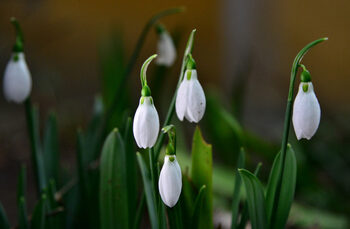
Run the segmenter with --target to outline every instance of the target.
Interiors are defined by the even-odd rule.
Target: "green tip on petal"
[[[308,91],[308,84],[303,84],[302,87],[303,91],[306,92]]]
[[[157,34],[161,34],[165,32],[166,32],[166,30],[164,26],[165,25],[163,25],[159,23],[160,24],[157,24],[155,28],[157,33]]]
[[[309,82],[311,82],[311,75],[309,71],[307,70],[305,66],[301,64],[300,67],[304,68],[303,69],[303,73],[302,71],[300,78],[301,76],[301,82],[306,82],[304,83]]]
[[[196,69],[196,63],[191,54],[188,54],[186,68],[188,70]]]
[[[150,88],[147,84],[143,86],[141,91],[141,95],[145,97],[150,96],[151,96],[151,89]]]
[[[170,156],[169,159],[171,162],[174,162],[175,158],[174,156]]]

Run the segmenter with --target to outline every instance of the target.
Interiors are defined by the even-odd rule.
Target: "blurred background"
[[[312,75],[314,87],[322,109],[322,117],[319,130],[312,140],[297,142],[293,131],[290,138],[297,154],[298,174],[296,200],[291,213],[291,227],[310,228],[347,228],[350,211],[350,103],[350,69],[347,65],[350,61],[349,43],[350,39],[350,0],[329,1],[325,0],[295,1],[222,0],[214,1],[160,1],[75,0],[0,0],[0,72],[4,71],[14,40],[14,31],[8,19],[15,15],[21,23],[25,37],[25,53],[33,78],[32,101],[40,105],[40,116],[45,117],[52,109],[57,113],[62,167],[72,172],[75,168],[75,135],[77,126],[84,128],[90,118],[95,95],[100,94],[105,86],[103,76],[111,72],[118,75],[118,66],[125,66],[132,52],[143,27],[148,19],[160,10],[176,6],[186,6],[186,12],[166,17],[161,21],[172,35],[178,48],[178,57],[175,65],[169,69],[158,69],[150,65],[149,81],[154,93],[154,99],[163,121],[177,81],[186,40],[192,29],[197,28],[193,55],[196,60],[199,77],[207,97],[207,112],[201,125],[206,140],[213,145],[214,167],[215,219],[225,227],[229,208],[233,185],[229,177],[234,174],[235,163],[239,147],[237,131],[243,131],[248,137],[248,168],[252,171],[259,160],[263,162],[261,178],[267,182],[268,172],[280,143],[291,67],[294,57],[303,46],[319,37],[330,37],[328,41],[312,49],[302,60]],[[29,208],[33,206],[35,195],[30,166],[30,153],[23,106],[6,103],[1,88],[0,107],[0,198],[12,222],[16,222],[16,186],[20,165],[25,162],[29,168]],[[149,35],[126,86],[129,90],[128,107],[132,115],[137,106],[140,93],[139,70],[144,59],[156,52],[157,33],[153,30]],[[189,151],[194,125],[181,124],[183,151]]]

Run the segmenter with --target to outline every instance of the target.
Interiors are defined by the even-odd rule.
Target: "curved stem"
[[[284,162],[285,155],[287,147],[289,133],[292,107],[293,101],[293,97],[294,85],[297,74],[298,68],[302,59],[309,49],[318,44],[326,40],[328,40],[328,38],[321,38],[319,39],[314,41],[305,46],[297,55],[294,60],[291,71],[291,74],[290,83],[288,96],[287,105],[285,116],[284,127],[283,135],[281,149],[282,153],[282,160],[280,161]]]
[[[14,52],[23,52],[23,42],[24,44],[23,34],[20,25],[18,21],[15,17],[12,17],[10,20],[13,25],[15,29],[16,37],[16,41],[14,46],[13,49]]]
[[[153,59],[157,57],[157,54],[153,54],[155,55],[150,56],[143,64],[141,68],[140,74],[140,78],[142,87],[146,85],[147,85],[147,80],[146,73],[149,65]]]

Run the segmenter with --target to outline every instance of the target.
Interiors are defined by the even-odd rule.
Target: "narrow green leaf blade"
[[[129,220],[129,225],[133,225],[134,223],[134,217],[130,217],[135,214],[137,206],[136,200],[137,198],[136,171],[136,155],[134,139],[132,129],[132,119],[129,117],[127,120],[126,126],[124,134],[125,150],[125,157],[126,163],[125,168],[126,166],[127,186],[128,198]]]
[[[245,152],[243,148],[241,148],[238,159],[237,163],[237,167],[235,179],[235,183],[232,200],[232,211],[231,209],[232,214],[232,218],[231,227],[232,229],[236,228],[237,223],[238,219],[238,214],[240,198],[241,184],[241,179],[239,175],[238,174],[238,169],[243,168],[244,168],[245,162]]]
[[[59,160],[58,145],[58,134],[56,117],[54,113],[50,113],[48,119],[46,123],[46,127],[44,132],[43,151],[43,156],[45,168],[47,182],[51,179],[56,179],[54,180],[58,181]]]
[[[0,204],[0,228],[6,229],[10,229],[10,224],[9,224],[7,216],[5,211],[1,203]]]
[[[206,188],[206,187],[204,184],[200,189],[195,201],[194,206],[194,210],[192,216],[192,228],[194,229],[199,228],[200,217],[201,213],[200,214],[203,205]]]
[[[244,229],[246,228],[246,224],[249,218],[248,207],[247,208],[248,204],[246,200],[244,207],[243,205],[243,207],[241,216],[240,221],[237,227],[239,229]],[[262,164],[260,163],[259,163],[256,168],[254,172],[254,174],[257,178]]]
[[[46,194],[42,194],[41,198],[36,205],[34,209],[34,210],[31,223],[31,228],[39,229],[43,229],[45,228],[46,216],[46,201],[47,199]]]
[[[22,165],[18,179],[17,194],[18,217],[19,227],[21,229],[25,229],[29,228],[28,222],[27,209],[25,197],[26,189],[26,169],[24,165]]]
[[[31,146],[31,152],[32,152],[31,156],[34,170],[34,174],[36,181],[37,188],[37,192],[39,197],[46,186],[46,181],[45,174],[44,165],[40,140],[39,121],[39,115],[38,108],[32,105],[29,97],[25,102],[26,115],[28,130]]]
[[[150,219],[152,229],[158,229],[157,209],[156,205],[156,201],[153,189],[153,185],[151,180],[151,176],[150,172],[147,167],[145,162],[140,153],[137,153],[137,158],[143,181],[145,194],[146,198],[147,208],[148,206],[148,212]]]
[[[271,219],[271,228],[284,228],[287,222],[288,217],[292,203],[293,202],[296,183],[297,169],[297,164],[295,154],[290,144],[288,144],[287,148],[282,181],[280,189],[279,197],[278,202],[271,205],[269,207],[273,208],[273,205],[275,204],[277,207],[276,211],[270,209],[272,214]],[[272,197],[272,194],[274,191],[276,196],[276,188],[272,186],[274,185],[278,186],[274,182],[278,174],[272,174],[278,172],[276,166],[280,163],[276,161],[277,165],[275,163],[270,175],[271,179],[271,184],[269,181],[267,192],[267,197],[266,199],[271,201]],[[280,155],[276,155],[276,160],[280,160]]]
[[[203,138],[201,133],[199,127],[197,127],[194,134],[192,145],[192,169],[191,174],[193,183],[198,190],[204,185],[207,187],[206,191],[204,195],[204,199],[203,208],[201,212],[199,224],[198,223],[199,228],[204,228],[213,227],[213,203],[212,180],[212,146],[206,143]]]
[[[102,151],[100,169],[100,223],[101,229],[128,228],[129,222],[128,216],[129,212],[128,205],[128,194],[126,178],[127,175],[125,155],[125,146],[122,138],[118,130],[114,129],[107,138],[104,144]]]
[[[184,228],[183,225],[181,211],[181,205],[180,201],[172,208],[167,207],[168,217],[169,221],[170,229],[182,229]]]
[[[247,198],[249,215],[252,226],[253,229],[263,229],[267,228],[267,224],[266,211],[264,194],[262,185],[255,175],[248,171],[244,169],[239,169],[239,173],[245,187]]]

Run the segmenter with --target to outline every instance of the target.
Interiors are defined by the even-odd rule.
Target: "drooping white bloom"
[[[11,58],[8,63],[5,70],[4,74],[3,85],[3,89],[5,98],[10,102],[21,103],[25,101],[28,97],[31,91],[32,85],[31,75],[28,68],[26,63],[24,54],[21,52],[16,54],[16,53],[12,54]]]
[[[173,207],[178,201],[179,197],[181,193],[182,185],[182,178],[181,169],[176,159],[176,155],[166,155],[164,160],[164,164],[160,173],[159,182],[158,184],[159,188],[159,192],[161,196],[163,202],[169,207]]]
[[[198,123],[202,118],[204,114],[206,106],[206,101],[204,92],[197,78],[197,71],[194,69],[190,70],[186,70],[184,78],[179,87],[177,92],[176,103],[176,112],[179,119],[183,121],[184,117],[190,122]]]
[[[157,50],[158,58],[156,59],[156,63],[159,65],[163,65],[168,67],[172,65],[175,61],[176,57],[176,49],[172,39],[170,35],[167,31],[162,31],[159,35],[159,39],[157,45]]]
[[[294,102],[293,113],[293,124],[296,135],[298,140],[305,138],[309,140],[314,135],[318,128],[320,122],[321,112],[319,103],[314,92],[313,86],[311,82],[302,82],[299,86],[299,90]]]
[[[148,148],[153,147],[157,139],[159,130],[159,119],[157,111],[153,103],[153,100],[151,96],[142,96],[138,107],[135,114],[133,124],[133,129],[134,137],[139,148]]]

